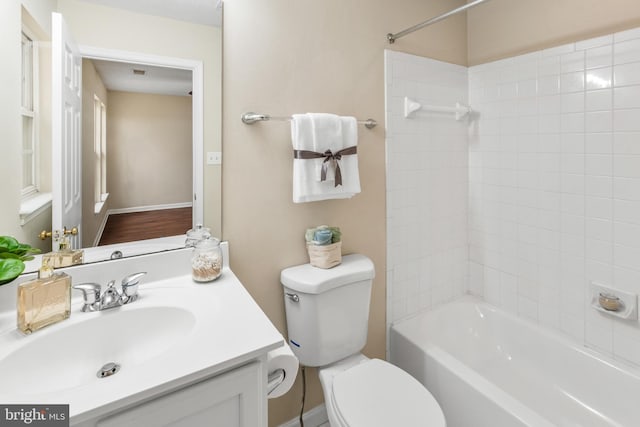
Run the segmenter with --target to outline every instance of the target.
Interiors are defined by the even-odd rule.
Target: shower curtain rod
[[[443,14],[428,20],[404,30],[394,34],[391,33],[387,34],[387,39],[389,44],[393,44],[395,40],[425,27],[436,23],[447,18],[456,14],[464,11],[476,6],[488,0],[476,0],[472,2],[462,6]]]

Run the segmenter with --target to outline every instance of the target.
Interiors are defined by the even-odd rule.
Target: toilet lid
[[[334,377],[332,390],[334,407],[337,415],[346,427],[378,427],[401,426],[406,427],[417,426],[442,427],[446,425],[443,413],[435,399],[424,386],[403,370],[387,362],[378,359],[374,359],[355,366]]]

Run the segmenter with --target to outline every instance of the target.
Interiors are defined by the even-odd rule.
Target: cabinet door
[[[99,421],[96,425],[100,427],[213,427],[247,427],[266,426],[265,412],[266,398],[263,394],[263,383],[261,365],[258,361],[163,396]]]

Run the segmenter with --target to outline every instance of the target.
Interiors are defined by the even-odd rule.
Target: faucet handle
[[[128,300],[128,302],[133,302],[138,296],[137,292],[140,278],[148,273],[144,272],[139,272],[127,276],[122,279],[121,283],[122,291],[124,295]]]
[[[73,288],[83,291],[84,304],[82,308],[82,312],[93,311],[97,311],[100,299],[101,285],[94,283],[82,283],[77,285],[73,285]]]

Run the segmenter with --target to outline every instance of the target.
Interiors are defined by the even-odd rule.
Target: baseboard
[[[184,203],[165,204],[133,207],[114,209],[109,209],[106,215],[116,214],[129,213],[150,211],[157,210],[161,210],[181,208],[192,207],[193,203],[191,202],[182,202]]]
[[[304,427],[319,427],[326,423],[328,426],[328,417],[326,411],[325,405],[321,404],[304,413],[303,416]],[[280,427],[299,427],[300,425],[298,416],[297,417],[279,426]]]
[[[99,243],[101,239],[109,216],[109,212],[107,210],[107,212],[103,217],[101,222],[96,233],[95,240],[94,238],[93,246],[95,247],[99,246]]]

